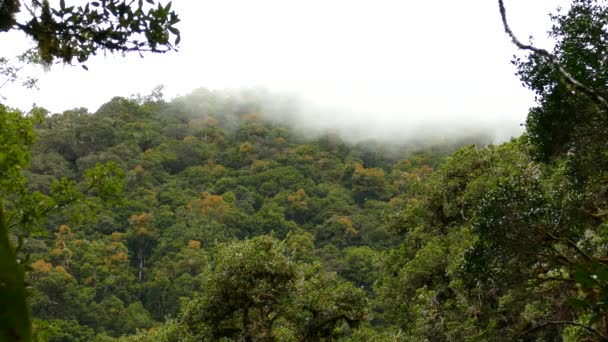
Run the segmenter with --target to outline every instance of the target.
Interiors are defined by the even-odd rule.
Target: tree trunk
[[[25,269],[24,265],[19,263],[16,258],[16,250],[9,238],[9,227],[6,219],[2,201],[0,199],[0,300],[0,340],[5,341],[31,341],[31,324],[29,308],[26,300]]]

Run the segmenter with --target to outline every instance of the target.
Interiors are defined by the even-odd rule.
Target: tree
[[[105,0],[88,2],[83,6],[67,6],[63,0],[59,2],[59,7],[51,7],[47,0],[34,0],[28,4],[15,0],[0,2],[0,33],[15,30],[22,31],[37,43],[38,54],[42,62],[49,65],[56,59],[69,64],[75,59],[81,64],[100,51],[117,52],[140,51],[162,52],[174,50],[173,44],[179,44],[180,34],[175,26],[180,19],[171,9],[171,3],[164,6],[152,0],[147,0],[145,5],[141,0],[133,7],[134,1]],[[22,113],[0,106],[0,176],[0,339],[27,341],[31,340],[31,322],[27,305],[24,279],[28,261],[17,255],[22,246],[22,232],[16,248],[9,238],[11,228],[18,227],[32,233],[39,226],[49,211],[73,202],[78,197],[70,182],[64,181],[55,186],[55,199],[36,192],[28,192],[22,170],[29,164],[30,148],[34,140],[33,125],[36,115],[25,117]],[[119,188],[101,179],[110,178],[115,171],[97,169],[89,173],[90,187],[102,197]],[[17,21],[16,16],[23,6],[28,11],[24,22]],[[3,68],[2,74],[8,74]]]
[[[535,93],[538,105],[531,109],[526,122],[527,132],[534,149],[533,153],[537,160],[548,161],[554,158],[569,155],[573,165],[573,170],[579,177],[587,177],[592,173],[607,166],[606,158],[595,158],[608,146],[603,138],[608,132],[608,120],[606,114],[608,107],[606,96],[608,92],[608,62],[605,57],[608,52],[608,48],[605,43],[608,38],[608,8],[603,2],[594,0],[574,0],[567,13],[558,13],[550,17],[554,24],[548,35],[555,40],[556,44],[552,52],[537,48],[530,44],[523,44],[515,37],[507,23],[505,6],[501,0],[499,3],[505,29],[517,47],[530,53],[524,59],[517,58],[512,62],[517,68],[517,73],[524,85]]]
[[[541,219],[536,224],[544,230],[546,239],[543,245],[553,245],[559,260],[567,271],[564,284],[574,283],[579,293],[571,298],[570,302],[574,310],[582,310],[575,320],[561,320],[557,323],[547,322],[528,329],[526,333],[557,326],[580,325],[586,332],[602,339],[608,339],[608,307],[605,300],[608,296],[608,261],[604,248],[596,243],[587,242],[587,236],[603,236],[606,223],[608,200],[606,196],[607,143],[605,137],[608,133],[608,85],[608,66],[606,41],[608,37],[608,7],[605,2],[593,0],[574,0],[568,12],[551,15],[554,24],[548,34],[557,42],[552,52],[519,41],[508,25],[503,0],[499,0],[499,6],[505,30],[517,47],[530,53],[523,60],[519,58],[513,60],[523,84],[536,93],[537,105],[531,109],[526,124],[534,158],[555,166],[555,175],[547,185],[552,191],[549,196],[548,205],[533,210],[542,210],[557,218],[545,223],[544,228]],[[592,318],[581,321],[584,312]]]
[[[21,170],[27,166],[29,161],[29,148],[35,139],[32,128],[35,119],[31,117],[23,117],[22,113],[12,110],[0,105],[0,135],[3,139],[0,145],[0,282],[0,340],[29,340],[31,336],[29,309],[26,303],[25,273],[28,267],[26,262],[17,259],[17,253],[22,244],[22,240],[16,248],[9,238],[10,229],[16,216],[7,200],[15,195],[22,196],[27,194],[24,184],[25,180]],[[23,208],[25,212],[17,222],[29,223],[28,227],[40,216],[42,208]]]
[[[255,336],[263,340],[270,338],[274,321],[279,317],[282,303],[288,294],[290,284],[296,277],[295,264],[283,253],[281,245],[274,239],[267,237],[261,237],[224,246],[215,257],[215,265],[210,271],[203,295],[186,307],[182,317],[195,335],[218,339],[225,337],[238,337],[245,340],[250,340]]]
[[[51,7],[48,0],[33,0],[28,3],[17,0],[9,0],[0,2],[0,33],[15,30],[20,30],[36,42],[39,55],[44,63],[50,64],[57,59],[65,63],[71,63],[74,59],[80,63],[86,62],[90,56],[95,55],[100,51],[116,52],[147,51],[160,53],[174,50],[180,39],[180,32],[175,26],[179,21],[177,14],[171,10],[171,2],[165,5],[153,0],[140,1],[112,0],[91,1],[80,6],[68,5],[62,0],[57,7]],[[16,14],[24,9],[27,13],[23,21],[16,20]]]
[[[50,193],[46,195],[36,191],[31,191],[27,188],[23,170],[28,166],[30,158],[30,150],[35,138],[33,127],[34,123],[41,118],[40,112],[36,110],[28,116],[0,105],[0,135],[3,139],[0,147],[0,282],[0,338],[7,340],[31,340],[31,322],[26,299],[25,272],[29,269],[27,256],[19,252],[23,247],[23,239],[25,235],[39,235],[45,233],[43,223],[49,212],[69,206],[77,201],[85,207],[88,202],[82,192],[78,191],[74,183],[64,178],[53,182]],[[86,185],[84,192],[94,193],[101,198],[113,199],[122,189],[122,173],[113,165],[98,165],[85,173]],[[14,246],[10,236],[17,237],[18,245]]]
[[[357,163],[354,168],[354,172],[352,176],[352,188],[356,202],[362,205],[366,200],[373,199],[378,199],[383,197],[385,191],[384,186],[385,186],[384,171],[378,168],[366,168],[362,165]]]
[[[297,262],[290,257],[284,243],[268,236],[262,236],[251,239],[221,246],[214,257],[201,295],[183,307],[180,320],[188,335],[198,340],[230,338],[234,338],[245,341],[266,341],[287,340],[306,341],[332,337],[336,333],[335,329],[343,322],[354,328],[368,319],[368,304],[364,291],[330,273],[321,270],[319,265],[310,265]]]

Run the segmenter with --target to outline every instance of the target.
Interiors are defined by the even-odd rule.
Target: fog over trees
[[[608,164],[607,75],[608,5],[600,0],[575,0],[550,16],[549,38],[556,44],[550,50],[523,38],[510,19],[509,1],[498,0],[494,9],[506,39],[518,50],[511,63],[512,70],[536,100],[519,131],[476,124],[424,121],[417,125],[406,119],[397,127],[362,125],[361,118],[374,117],[373,107],[352,112],[352,108],[318,103],[304,96],[256,88],[220,91],[201,88],[177,96],[165,96],[163,87],[150,86],[151,92],[113,97],[98,107],[53,111],[37,105],[28,111],[0,103],[0,341],[555,341],[608,341]],[[1,86],[42,87],[28,67],[48,67],[57,61],[86,67],[96,53],[178,53],[182,32],[177,29],[182,14],[168,2],[87,1],[74,8],[68,2],[0,1],[0,33],[21,32],[36,44],[17,59],[0,58]],[[379,102],[377,111],[388,108]]]

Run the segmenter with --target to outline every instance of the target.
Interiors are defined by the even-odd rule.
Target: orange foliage
[[[346,233],[349,235],[354,235],[358,234],[357,230],[354,228],[353,223],[348,217],[341,217],[337,220],[344,226],[345,230],[345,234]]]
[[[139,215],[134,214],[130,216],[129,221],[130,224],[137,225],[142,225],[146,223],[150,220],[151,216],[152,215],[145,213],[143,213]]]
[[[242,116],[241,115],[241,119],[245,121],[258,121],[261,115],[260,113],[248,113],[250,114],[246,114]]]
[[[405,200],[399,197],[394,197],[389,200],[389,206],[393,207],[397,207],[401,205],[405,202]]]
[[[137,165],[136,165],[134,169],[135,173],[140,174],[143,172],[143,167],[139,164]]]
[[[192,249],[200,249],[201,246],[201,242],[196,240],[190,240],[188,243],[188,247]]]
[[[41,259],[39,259],[31,265],[32,268],[34,272],[37,272],[46,273],[50,272],[52,268],[52,264],[50,263],[48,263]]]
[[[207,116],[206,120],[205,121],[206,125],[214,127],[218,125],[219,123],[218,119],[215,118],[211,116]]]
[[[52,256],[57,256],[61,254],[63,249],[63,248],[60,244],[60,247],[58,247],[52,250],[50,253]],[[56,245],[57,247],[57,244]]]
[[[308,197],[304,189],[298,189],[295,194],[291,195],[288,195],[288,200],[293,204],[304,209],[308,209],[307,203]]]
[[[226,212],[229,210],[229,204],[225,202],[221,195],[215,195],[204,192],[202,194],[202,199],[197,199],[191,202],[186,206],[189,211],[195,209],[206,215],[216,218],[217,220],[221,220]]]
[[[72,277],[72,276],[64,267],[60,266],[57,266],[56,265],[55,270],[63,275],[65,279],[68,279]]]
[[[71,238],[73,235],[69,226],[65,225],[61,225],[59,228],[59,232],[54,235],[56,235],[58,239],[62,239]]]

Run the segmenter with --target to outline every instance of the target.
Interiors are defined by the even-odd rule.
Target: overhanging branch
[[[514,44],[520,49],[530,51],[539,55],[548,60],[555,68],[564,81],[573,88],[583,93],[607,111],[608,111],[608,100],[605,98],[592,88],[585,85],[576,79],[568,72],[563,67],[556,56],[544,49],[538,48],[531,45],[522,43],[515,35],[507,23],[506,11],[503,0],[498,0],[500,12],[504,29]]]
[[[517,340],[530,333],[543,328],[550,325],[568,325],[582,328],[583,329],[599,338],[599,341],[608,342],[608,337],[605,336],[597,330],[593,328],[583,324],[575,322],[569,321],[549,321],[537,325],[531,328],[526,330],[513,338]]]

